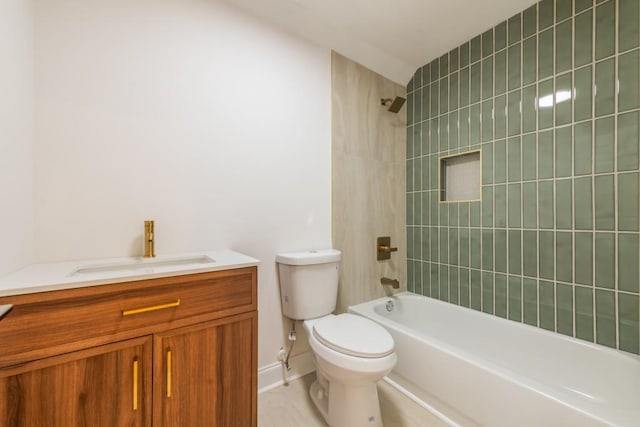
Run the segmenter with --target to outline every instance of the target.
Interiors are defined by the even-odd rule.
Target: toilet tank
[[[341,257],[341,252],[334,249],[324,250],[282,253],[275,256],[278,267],[282,306],[283,314],[290,319],[301,320],[316,318],[332,313],[336,306],[338,283],[338,268]]]

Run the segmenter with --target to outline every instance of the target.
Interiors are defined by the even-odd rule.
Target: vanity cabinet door
[[[0,425],[4,427],[58,427],[81,426],[103,427],[126,426],[151,426],[152,338],[148,336],[75,352],[27,363],[18,367],[0,369]]]
[[[257,312],[244,314],[182,328],[159,334],[154,337],[154,426],[250,427],[256,425],[257,348]]]

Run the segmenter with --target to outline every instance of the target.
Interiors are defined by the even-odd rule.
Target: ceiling
[[[536,0],[225,0],[278,26],[335,51],[357,62],[402,85],[406,85],[417,68],[534,4]]]

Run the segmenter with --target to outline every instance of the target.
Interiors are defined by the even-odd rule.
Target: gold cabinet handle
[[[138,366],[139,362],[136,358],[133,363],[133,409],[135,412],[138,408]]]
[[[125,316],[137,314],[147,312],[159,310],[176,307],[180,306],[181,300],[179,299],[170,303],[147,307],[122,311],[122,315]]]
[[[166,361],[167,389],[166,394],[169,399],[172,395],[172,352],[171,350],[167,350],[166,357]]]

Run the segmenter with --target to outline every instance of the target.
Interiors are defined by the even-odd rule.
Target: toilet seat
[[[323,345],[342,354],[357,357],[371,359],[384,357],[393,353],[394,347],[393,338],[383,327],[372,321],[363,317],[347,313],[334,316],[328,316],[313,323],[313,336]]]

